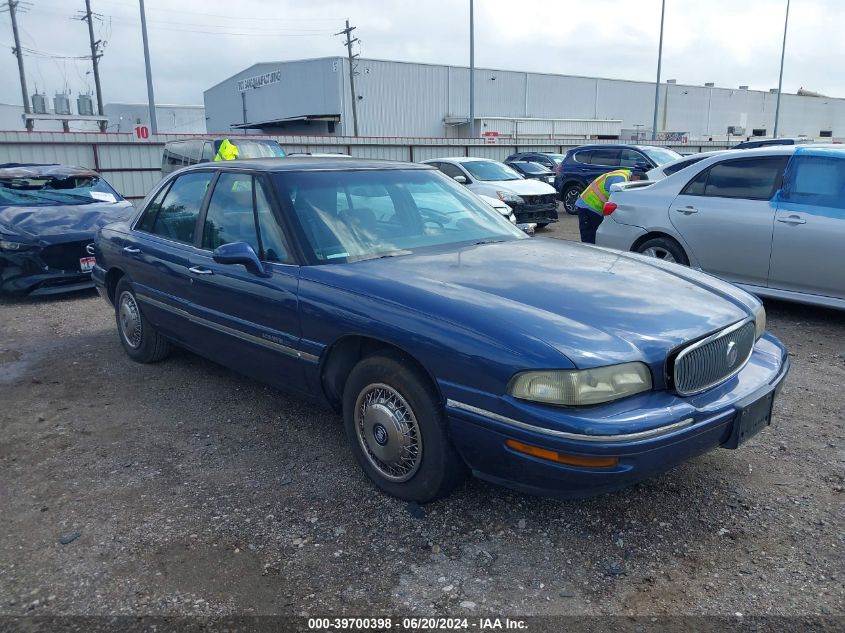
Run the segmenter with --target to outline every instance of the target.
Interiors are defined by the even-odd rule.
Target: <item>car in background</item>
[[[134,214],[134,207],[125,200],[95,171],[74,166],[12,163],[0,165],[0,296],[48,295],[94,287],[90,272],[94,264],[93,240],[96,231],[109,222],[128,219]]]
[[[477,195],[481,200],[489,205],[528,235],[533,235],[535,232],[536,224],[530,223],[517,223],[515,215],[511,207],[497,198],[495,198],[483,195]]]
[[[215,138],[203,138],[168,141],[163,148],[161,173],[163,177],[185,166],[214,161],[222,143],[227,140],[238,148],[238,159],[256,158],[284,157],[286,153],[276,140],[264,138],[248,137],[219,137]]]
[[[539,164],[547,168],[556,174],[565,156],[565,154],[541,152],[520,152],[508,156],[505,160],[506,163],[517,162],[531,162]]]
[[[585,497],[627,486],[717,447],[737,448],[769,424],[773,400],[790,367],[787,349],[765,329],[765,312],[757,298],[712,276],[645,258],[555,239],[532,240],[451,179],[424,165],[387,161],[297,158],[281,160],[224,161],[184,168],[155,187],[133,220],[108,225],[98,233],[94,275],[100,294],[113,305],[117,339],[130,359],[144,363],[163,360],[174,343],[274,386],[317,399],[342,413],[349,448],[365,473],[382,492],[419,504],[446,495],[469,473],[534,494]],[[326,459],[339,459],[328,444],[319,447]],[[138,380],[134,388],[142,401],[145,382]],[[315,476],[334,476],[328,469],[317,469]]]
[[[514,161],[504,163],[522,175],[524,178],[536,180],[554,185],[555,173],[544,166],[537,163],[518,161]]]
[[[507,165],[493,160],[468,157],[428,159],[422,163],[433,166],[457,182],[466,186],[474,193],[498,198],[512,208],[518,223],[533,223],[542,228],[553,222],[558,221],[556,193],[551,185],[533,180],[528,180]]]
[[[624,168],[634,170],[634,179],[645,179],[645,173],[654,168],[681,158],[680,154],[670,149],[656,146],[598,144],[581,146],[568,151],[555,179],[554,187],[558,192],[567,213],[576,214],[575,204],[582,191],[598,176],[613,170]]]
[[[783,138],[766,138],[743,141],[732,147],[732,149],[751,149],[774,146],[787,145],[812,144],[814,139],[807,137],[785,137]]]
[[[845,240],[845,147],[797,145],[730,152],[708,158],[646,188],[612,192],[605,209],[606,216],[597,233],[597,245],[639,253],[680,264],[689,265],[733,282],[757,295],[845,309],[845,280],[842,251]]]

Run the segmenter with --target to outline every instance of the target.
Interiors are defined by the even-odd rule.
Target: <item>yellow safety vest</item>
[[[237,146],[229,141],[229,139],[224,139],[221,143],[214,160],[216,161],[229,160],[234,160],[238,158],[239,154]]]
[[[605,185],[608,178],[622,176],[628,182],[633,171],[629,169],[619,169],[604,174],[595,179],[582,193],[580,197],[584,204],[597,213],[603,215],[604,205],[608,200],[610,193]]]

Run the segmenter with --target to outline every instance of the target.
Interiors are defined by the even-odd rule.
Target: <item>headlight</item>
[[[20,251],[30,249],[32,245],[6,239],[0,239],[0,250],[11,251]]]
[[[623,364],[584,370],[564,370],[532,371],[519,374],[512,379],[509,389],[510,395],[521,399],[550,404],[568,406],[585,406],[608,402],[652,389],[652,377],[649,369],[644,363],[633,362]]]
[[[497,191],[496,194],[498,198],[504,202],[509,203],[523,204],[523,199],[519,196],[511,192],[501,191]]]
[[[762,336],[765,331],[766,327],[766,314],[765,309],[762,303],[754,310],[755,326],[755,338],[758,339]]]

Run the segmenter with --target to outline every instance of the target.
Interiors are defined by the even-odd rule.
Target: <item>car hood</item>
[[[34,242],[45,243],[68,240],[76,238],[83,239],[93,236],[98,229],[111,222],[128,219],[135,213],[133,205],[125,200],[115,203],[96,203],[79,205],[29,206],[14,206],[0,207],[0,230]]]
[[[745,292],[709,276],[676,266],[654,265],[646,258],[548,238],[536,238],[467,247],[446,253],[420,254],[317,267],[321,276],[355,277],[331,282],[347,288],[354,286],[357,290],[454,323],[456,327],[480,333],[536,359],[537,344],[550,347],[566,356],[576,367],[585,368],[640,359],[661,368],[670,351],[684,343],[751,316],[756,300]]]
[[[498,181],[478,181],[478,185],[483,185],[489,188],[494,188],[500,190],[513,192],[520,195],[543,195],[555,193],[555,189],[547,183],[539,181],[535,179],[522,179],[518,180]]]

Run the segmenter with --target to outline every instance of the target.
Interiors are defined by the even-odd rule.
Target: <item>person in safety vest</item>
[[[577,200],[575,206],[578,212],[581,242],[595,244],[597,231],[604,218],[604,206],[610,195],[610,188],[612,184],[630,181],[633,171],[629,169],[619,169],[601,175],[592,182],[581,194]]]
[[[230,142],[228,138],[222,141],[215,157],[214,161],[233,160],[238,159],[239,153],[237,146],[231,142]]]

